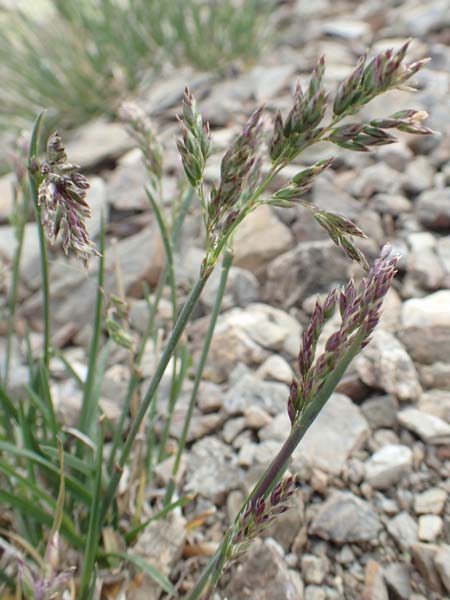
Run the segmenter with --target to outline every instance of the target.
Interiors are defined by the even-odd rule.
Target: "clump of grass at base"
[[[201,70],[220,70],[235,61],[244,62],[255,60],[268,37],[273,0],[227,0],[204,2],[200,0],[81,0],[73,3],[62,0],[50,0],[50,6],[38,19],[16,9],[0,13],[3,31],[0,40],[0,58],[2,81],[0,93],[0,124],[10,127],[13,120],[17,126],[29,126],[37,112],[45,108],[58,127],[68,127],[81,124],[91,117],[104,114],[113,115],[122,100],[144,83],[151,84],[163,63],[190,64]]]

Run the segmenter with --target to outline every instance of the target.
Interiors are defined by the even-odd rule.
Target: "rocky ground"
[[[306,78],[317,59],[325,53],[329,88],[349,73],[361,53],[399,45],[412,36],[411,58],[432,57],[432,61],[416,78],[418,92],[391,92],[367,107],[366,115],[383,116],[403,108],[423,108],[431,114],[429,125],[441,134],[423,137],[401,136],[399,143],[366,155],[340,151],[334,167],[316,181],[310,196],[318,206],[347,214],[370,235],[362,247],[371,258],[386,239],[402,254],[400,273],[388,297],[384,316],[370,346],[357,358],[294,457],[291,471],[299,476],[293,507],[254,546],[243,563],[225,576],[217,600],[437,599],[450,596],[450,1],[300,0],[281,4],[274,16],[284,33],[279,45],[248,71],[238,71],[223,80],[185,70],[168,72],[141,102],[152,115],[165,147],[165,195],[170,202],[181,169],[174,139],[183,86],[188,82],[213,130],[216,151],[207,172],[208,181],[217,176],[221,152],[254,106],[264,101],[268,111],[288,109],[296,77]],[[314,296],[347,279],[355,270],[303,211],[262,208],[245,222],[235,240],[235,260],[194,417],[183,474],[183,491],[196,493],[195,502],[168,522],[151,523],[133,550],[155,560],[165,572],[190,581],[198,567],[211,552],[251,486],[286,436],[289,426],[285,405],[302,329],[312,309]],[[141,332],[147,311],[142,295],[142,280],[154,286],[164,261],[162,245],[142,188],[146,178],[139,153],[121,125],[99,120],[74,133],[67,154],[91,176],[92,236],[98,236],[101,209],[108,214],[107,291],[117,289],[117,270],[131,305],[131,329]],[[55,340],[82,375],[86,369],[86,354],[95,290],[95,260],[88,275],[56,250],[52,256],[52,322]],[[35,326],[32,341],[39,345],[40,283],[35,226],[29,222],[25,241],[20,317]],[[186,292],[197,273],[201,257],[200,218],[195,210],[188,218],[176,266],[181,295]],[[128,370],[125,355],[116,352],[106,373],[102,406],[111,418],[117,417]],[[60,412],[69,423],[78,409],[79,393],[56,359],[52,364],[55,398]],[[13,229],[6,223],[11,207],[9,175],[0,181],[0,258],[7,266],[14,246]],[[214,275],[189,332],[194,349],[200,347],[219,279]],[[23,386],[27,373],[20,345],[15,349],[12,388]],[[179,436],[190,388],[190,381],[176,406],[172,435]],[[134,591],[132,598],[160,598],[148,581]],[[337,150],[319,147],[302,158],[303,165]],[[156,469],[161,487],[169,474],[170,458]],[[150,378],[154,356],[150,348],[143,367],[144,378]],[[159,321],[163,324],[171,314],[163,302]],[[0,338],[0,359],[5,339]]]

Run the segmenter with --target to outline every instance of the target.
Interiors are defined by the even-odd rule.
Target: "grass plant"
[[[168,212],[162,201],[163,154],[147,117],[129,107],[122,113],[142,151],[149,173],[148,197],[164,242],[166,262],[152,300],[145,332],[136,349],[118,323],[108,329],[103,296],[104,257],[108,250],[103,226],[98,250],[87,235],[86,220],[90,215],[86,192],[89,184],[77,165],[70,164],[59,134],[53,133],[48,137],[44,159],[37,152],[42,113],[36,120],[31,140],[28,165],[31,192],[40,238],[44,333],[41,353],[28,352],[30,378],[22,396],[13,394],[8,385],[7,369],[0,385],[0,479],[0,500],[7,508],[8,529],[1,532],[4,569],[3,586],[15,586],[16,594],[49,600],[57,593],[86,600],[95,597],[100,570],[131,563],[148,573],[171,598],[176,594],[172,581],[133,552],[132,544],[152,519],[160,519],[189,502],[177,492],[176,483],[180,460],[185,449],[192,414],[232,262],[233,235],[240,223],[261,205],[300,206],[309,211],[338,247],[366,273],[358,287],[351,280],[342,290],[331,290],[323,303],[318,301],[304,334],[298,358],[299,377],[292,382],[286,408],[292,426],[284,444],[250,494],[202,575],[187,595],[188,600],[211,596],[225,568],[239,558],[262,528],[287,508],[295,480],[283,477],[292,453],[330,396],[352,359],[367,344],[379,318],[382,302],[395,274],[397,259],[386,246],[371,267],[354,241],[366,235],[347,217],[317,208],[304,196],[314,180],[334,163],[332,157],[299,171],[290,182],[271,191],[275,176],[311,145],[324,141],[355,151],[367,151],[373,147],[394,142],[393,129],[424,135],[431,132],[421,124],[426,114],[411,109],[368,122],[347,122],[374,97],[406,83],[427,61],[404,64],[408,43],[397,50],[387,50],[370,61],[363,57],[349,77],[341,83],[331,104],[323,84],[325,61],[320,59],[305,90],[298,84],[289,114],[276,114],[272,131],[265,133],[261,108],[256,109],[223,156],[219,181],[209,189],[202,178],[212,148],[212,136],[189,89],[184,94],[178,146],[186,175],[191,187]],[[68,427],[56,417],[51,390],[50,359],[52,355],[49,312],[50,294],[47,244],[61,240],[64,250],[85,263],[89,260],[98,260],[97,300],[86,380],[81,380],[70,367],[75,383],[81,386],[83,398],[77,427]],[[166,458],[172,418],[189,366],[189,349],[182,338],[205,286],[219,261],[223,260],[221,279],[194,379],[194,385],[163,503],[149,517],[142,514],[144,490],[152,483],[154,464]],[[205,249],[200,272],[185,302],[181,306],[173,262],[185,216],[193,199],[197,196],[204,221]],[[130,372],[128,389],[117,425],[108,424],[99,406],[101,384],[111,344],[119,342],[130,352]],[[149,386],[136,405],[135,396],[145,346],[149,340],[162,349]],[[167,415],[161,434],[157,435],[155,423],[161,382],[171,360],[173,365]],[[162,339],[156,335],[154,324],[160,299],[167,285],[172,308],[172,330]],[[341,326],[327,339],[323,353],[317,356],[317,345],[325,324],[339,306]],[[121,496],[118,488],[125,471],[130,474],[129,490],[137,483],[138,494]],[[64,554],[78,557],[73,565],[63,563]],[[263,163],[269,161],[270,169],[263,172]],[[70,547],[75,554],[62,552]]]

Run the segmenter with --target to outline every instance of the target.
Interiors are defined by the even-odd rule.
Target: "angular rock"
[[[375,541],[382,525],[369,503],[359,498],[350,492],[334,492],[328,500],[322,505],[312,521],[310,528],[310,533],[339,544]]]
[[[300,343],[300,337],[302,332],[302,328],[299,322],[285,311],[260,303],[251,304],[244,309],[236,308],[231,310],[223,314],[217,327],[222,327],[238,328],[245,332],[254,342],[267,349],[286,352],[297,356]]]
[[[335,393],[330,398],[306,434],[294,454],[294,471],[296,463],[306,463],[313,468],[318,468],[328,473],[339,475],[351,453],[360,447],[368,437],[370,431],[366,421],[362,415],[360,409],[344,395]],[[341,435],[344,430],[346,435]]]
[[[280,381],[289,385],[292,381],[293,377],[293,370],[289,364],[281,355],[273,354],[267,358],[267,360],[261,365],[257,371],[257,376],[264,380]]]
[[[288,250],[291,246],[293,242],[293,237],[288,227],[279,220],[269,206],[265,205],[260,207],[249,215],[237,230],[235,237],[235,256],[234,261],[235,265],[247,269],[256,273],[267,265],[272,259]]]
[[[415,206],[420,223],[431,230],[447,230],[450,226],[450,187],[446,187],[448,188],[428,190],[424,192],[417,198]]]
[[[239,471],[235,454],[230,447],[214,437],[210,436],[202,439],[193,445],[190,452],[187,473],[187,479],[186,490],[200,494],[211,499],[216,503],[221,501],[227,492],[239,486]]]
[[[226,413],[231,415],[234,414],[244,413],[250,408],[255,406],[263,409],[270,414],[275,415],[286,411],[286,406],[289,393],[289,389],[287,385],[276,382],[262,381],[249,374],[242,377],[226,392],[224,400],[224,408]]]
[[[403,305],[402,318],[403,327],[407,328],[412,327],[429,327],[437,325],[440,326],[450,326],[450,290],[442,290],[421,298],[407,300]]]
[[[398,194],[401,190],[404,179],[404,175],[393,169],[381,162],[372,165],[364,169],[352,183],[350,187],[350,192],[357,198],[369,198],[376,193],[381,193]]]
[[[414,361],[427,365],[440,362],[450,356],[450,325],[447,326],[437,325],[432,326],[424,325],[422,326],[414,326],[401,329],[397,334],[400,340],[407,350],[409,355]],[[440,363],[447,366],[440,368],[446,381],[446,369],[449,363]]]
[[[440,546],[434,558],[434,563],[447,592],[450,594],[450,545],[444,545]]]
[[[362,600],[389,600],[389,596],[383,578],[383,570],[380,564],[374,560],[370,559],[367,563],[365,571],[365,576],[364,587],[362,595]]]
[[[388,395],[375,397],[368,400],[362,404],[361,409],[364,416],[367,420],[370,426],[374,429],[385,427],[389,428],[394,426],[397,420],[397,416],[398,404],[392,396]]]
[[[423,387],[427,389],[434,389],[450,391],[450,363],[446,363],[437,361],[430,365],[419,365],[418,368],[420,380]]]
[[[365,480],[373,487],[379,489],[387,489],[398,482],[407,474],[411,471],[413,456],[412,451],[406,446],[394,444],[389,444],[384,446],[374,454],[365,463]]]
[[[149,201],[145,191],[145,187],[147,180],[147,173],[140,149],[134,149],[124,156],[112,173],[107,182],[107,191],[108,203],[118,211],[142,210],[149,209]]]
[[[323,560],[319,557],[311,554],[306,554],[301,557],[301,571],[304,581],[308,584],[321,584],[326,576],[326,571],[324,568]]]
[[[434,170],[427,157],[423,156],[417,156],[414,160],[410,161],[406,168],[405,172],[406,178],[404,187],[409,192],[415,194],[425,191],[433,186]]]
[[[258,302],[260,295],[260,285],[255,275],[248,270],[237,267],[233,267],[229,270],[226,290],[222,302],[221,310],[224,311],[236,307],[245,307],[252,303]],[[211,310],[214,305],[221,278],[221,269],[217,268],[213,272],[203,292],[201,299],[202,304]]]
[[[419,518],[418,527],[418,536],[421,541],[428,542],[434,542],[438,538],[442,531],[443,527],[443,522],[440,516],[434,515],[423,515]]]
[[[437,515],[441,514],[444,508],[447,497],[447,493],[443,490],[439,488],[430,488],[415,496],[414,503],[414,509],[417,515],[428,514],[433,514]]]
[[[181,557],[186,537],[186,520],[174,511],[169,518],[153,521],[140,533],[138,541],[133,548],[133,553],[141,557],[167,577],[172,568]],[[160,597],[161,589],[154,579],[145,574],[143,580],[138,587],[133,587],[128,590],[127,597],[133,600],[156,600]]]
[[[271,537],[282,547],[286,554],[289,552],[294,541],[304,521],[304,506],[302,496],[297,491],[289,501],[289,509],[284,513],[276,517],[273,523],[264,532],[264,537]]]
[[[418,408],[422,411],[440,418],[449,423],[450,423],[450,391],[446,390],[434,389],[427,392],[423,393],[419,399]]]
[[[438,417],[426,413],[414,408],[410,408],[402,411],[398,414],[398,420],[400,424],[417,434],[421,439],[427,443],[435,445],[450,443],[450,425]]]
[[[398,563],[391,563],[384,567],[383,572],[385,581],[388,587],[395,595],[398,600],[410,600],[411,596],[411,574],[409,565]]]
[[[282,558],[272,544],[262,542],[258,540],[253,545],[241,567],[232,574],[231,579],[224,592],[227,600],[299,600],[300,596],[296,581],[291,575]]]
[[[366,385],[383,390],[392,394],[400,400],[416,400],[421,392],[421,388],[416,370],[412,361],[401,343],[391,334],[379,328],[373,334],[372,341],[363,352],[355,359],[355,366],[360,377]]]
[[[435,565],[435,559],[439,550],[438,546],[432,544],[420,543],[415,543],[410,547],[413,562],[423,578],[426,585],[432,591],[439,593],[443,593],[443,586]]]
[[[279,256],[270,263],[267,272],[267,279],[264,291],[264,297],[285,307],[289,307],[301,302],[312,294],[327,292],[334,285],[346,282],[349,264],[343,253],[339,252],[330,240],[310,242],[303,242],[297,245],[294,249]]]
[[[418,529],[415,521],[407,512],[403,511],[390,520],[387,526],[388,531],[400,548],[407,551],[410,547],[418,541]]]

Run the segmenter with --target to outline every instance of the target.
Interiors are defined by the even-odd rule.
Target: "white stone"
[[[447,495],[445,491],[439,488],[431,488],[417,495],[414,502],[414,509],[417,514],[440,514],[444,507],[447,497]]]
[[[421,298],[408,300],[403,304],[402,321],[404,327],[413,327],[415,326],[422,327],[438,325],[446,326],[450,326],[450,290],[442,290]]]
[[[414,408],[409,408],[400,412],[398,416],[399,423],[415,433],[426,442],[432,444],[446,444],[450,443],[450,425],[438,417],[425,413]]]
[[[372,387],[381,389],[394,395],[400,400],[414,400],[418,398],[422,391],[416,369],[411,359],[402,344],[390,333],[379,328],[373,334],[372,341],[356,359],[355,364],[356,369],[363,382]]]
[[[450,593],[450,545],[445,545],[440,547],[435,557],[434,561],[442,581],[447,591]]]
[[[372,487],[380,489],[386,489],[400,481],[404,475],[411,470],[413,455],[411,450],[407,446],[396,444],[387,444],[380,449],[367,460],[365,464],[366,473],[365,479]]]
[[[293,379],[293,372],[289,364],[281,355],[273,354],[265,360],[263,364],[258,369],[256,373],[261,379],[277,381],[288,384],[289,385]]]
[[[418,536],[421,541],[430,542],[435,541],[442,532],[443,524],[441,517],[434,515],[424,515],[419,518]]]

